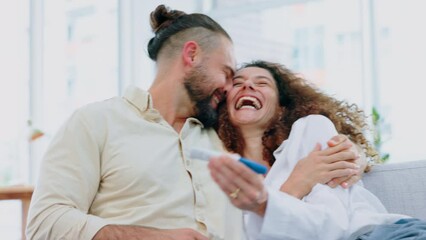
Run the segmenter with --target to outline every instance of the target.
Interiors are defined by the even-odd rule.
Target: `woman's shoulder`
[[[327,140],[337,134],[336,128],[330,119],[322,115],[316,114],[313,114],[300,118],[293,123],[288,139],[284,140],[282,144],[278,147],[274,154],[279,154],[285,147],[290,140],[294,142],[294,140],[301,138],[305,141],[312,139],[316,140],[319,139],[323,139],[323,138]]]
[[[315,147],[316,143],[320,143],[325,148],[327,141],[333,137],[338,134],[335,126],[332,121],[328,118],[322,115],[309,115],[296,121],[293,125],[290,134],[289,139],[298,142],[303,142],[306,147],[311,150]]]
[[[296,129],[294,128],[299,128],[303,127],[304,128],[308,126],[315,126],[315,128],[326,127],[333,127],[334,129],[334,125],[333,123],[328,117],[318,114],[313,114],[300,118],[294,122],[293,127],[292,125],[292,130]]]

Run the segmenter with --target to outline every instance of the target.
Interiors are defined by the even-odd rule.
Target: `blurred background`
[[[369,117],[372,129],[370,136],[386,163],[426,159],[425,137],[426,110],[423,105],[426,101],[426,80],[422,71],[426,69],[426,29],[422,23],[426,22],[425,8],[426,2],[421,0],[208,0],[153,1],[133,0],[24,0],[14,1],[0,0],[0,111],[0,186],[19,184],[34,185],[37,178],[40,161],[53,135],[74,110],[88,103],[120,95],[127,86],[133,84],[145,89],[149,87],[154,75],[154,63],[147,57],[146,46],[152,35],[149,24],[149,14],[160,3],[188,12],[201,12],[209,15],[221,24],[233,38],[238,63],[259,59],[280,62],[302,75],[333,96],[358,104]],[[3,239],[20,239],[20,201],[0,201],[0,232]]]

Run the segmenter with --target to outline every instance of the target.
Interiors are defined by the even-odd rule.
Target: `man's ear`
[[[192,66],[197,63],[198,60],[199,62],[200,47],[197,42],[193,41],[189,41],[185,43],[182,50],[182,55],[183,61],[186,66]]]

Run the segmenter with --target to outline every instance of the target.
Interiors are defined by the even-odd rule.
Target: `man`
[[[238,239],[240,235],[240,211],[230,207],[226,197],[211,179],[206,163],[191,159],[189,155],[189,148],[198,147],[223,151],[222,145],[212,127],[216,121],[216,109],[219,102],[223,100],[226,85],[230,84],[235,66],[232,42],[228,34],[214,21],[204,14],[186,14],[160,5],[151,15],[151,24],[155,34],[148,45],[149,56],[157,63],[157,74],[148,92],[135,88],[128,89],[124,96],[89,105],[76,111],[56,135],[44,158],[40,171],[40,178],[35,190],[30,209],[27,230],[28,239],[223,239]]]

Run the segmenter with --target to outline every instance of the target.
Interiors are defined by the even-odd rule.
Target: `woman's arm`
[[[268,186],[269,197],[266,209],[257,238],[278,239],[289,237],[297,239],[343,239],[349,232],[349,190],[340,187],[332,189],[323,184],[315,184],[309,194],[300,200],[278,190],[275,182],[292,175],[292,170],[296,168],[299,159],[308,159],[314,148],[319,149],[318,143],[322,146],[323,152],[315,152],[315,158],[324,158],[329,165],[344,163],[338,159],[353,157],[352,151],[340,151],[327,147],[327,141],[338,133],[330,120],[320,115],[311,115],[296,122],[293,126],[288,140],[283,150],[277,153],[276,160],[265,181]],[[247,229],[250,228],[250,223],[259,224],[259,218],[254,214],[249,212]],[[320,174],[315,173],[315,169],[309,169],[310,178],[315,179],[324,178],[322,183],[327,182],[327,178]],[[320,173],[330,169],[326,164],[319,164],[306,161],[305,164],[320,167]],[[351,169],[353,175],[357,171]],[[341,150],[346,148],[343,145]]]
[[[233,205],[241,209],[246,210],[245,225],[245,229],[248,239],[283,239],[287,238],[294,239],[340,239],[344,235],[348,228],[348,224],[346,215],[346,206],[333,194],[323,193],[329,191],[348,191],[345,189],[339,188],[333,189],[322,184],[322,191],[314,191],[324,195],[324,197],[318,198],[316,204],[307,203],[290,195],[269,187],[264,196],[265,186],[260,175],[258,175],[242,164],[226,156],[212,158],[209,163],[209,167],[213,178],[228,196],[237,189],[240,189],[237,194],[229,198]],[[319,233],[318,230],[324,230]]]
[[[281,185],[280,190],[295,197],[300,199],[309,194],[313,187],[318,183],[324,184],[329,182],[333,179],[342,178],[346,179],[359,173],[359,166],[356,164],[351,162],[352,158],[355,158],[357,153],[351,150],[352,142],[343,142],[338,145],[322,150],[320,144],[316,144],[313,150],[305,157],[299,160],[295,166],[288,179]]]
[[[240,189],[237,195],[229,198],[236,207],[244,210],[248,210],[247,215],[246,229],[249,233],[250,239],[257,239],[259,235],[269,239],[280,239],[288,237],[303,239],[340,239],[348,229],[347,203],[341,199],[345,197],[347,190],[342,188],[333,189],[323,185],[315,186],[309,197],[305,198],[305,202],[279,190],[282,183],[289,175],[299,159],[306,159],[306,166],[311,166],[308,160],[310,152],[318,142],[325,144],[331,137],[337,134],[333,124],[327,119],[320,116],[318,122],[316,117],[310,118],[311,124],[302,124],[292,130],[286,149],[277,156],[277,160],[268,175],[266,181],[268,185],[268,194],[264,195],[264,186],[260,177],[242,164],[224,156],[212,159],[209,164],[212,176],[225,193],[229,195],[237,189]],[[352,158],[356,155],[349,151],[343,151],[350,146],[342,145],[320,151],[315,149],[314,154],[320,164],[325,159],[331,163],[339,163],[342,158]],[[307,175],[301,174],[302,185],[309,181],[308,190],[312,189],[312,182],[319,181],[310,167],[309,178],[317,179],[308,181],[303,180]],[[332,174],[324,178],[320,173],[318,178],[325,182],[332,178]],[[272,186],[274,181],[279,183],[278,186]],[[303,168],[298,170],[302,173],[307,169]],[[293,131],[300,127],[302,131]],[[321,131],[314,130],[320,126]],[[293,186],[300,186],[299,183]],[[328,167],[323,167],[328,171]],[[325,123],[325,127],[321,123]]]
[[[351,151],[358,154],[359,157],[355,159],[347,160],[354,163],[359,166],[358,173],[349,177],[346,176],[342,177],[335,178],[328,182],[327,185],[334,188],[340,185],[345,188],[347,188],[355,184],[362,179],[363,173],[370,171],[371,167],[368,163],[365,153],[359,145],[352,143],[346,135],[340,134],[330,139],[327,143],[330,148],[348,141],[352,144]]]

